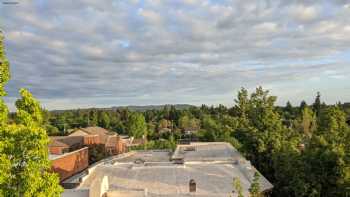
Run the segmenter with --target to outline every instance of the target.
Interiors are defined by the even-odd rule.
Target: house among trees
[[[83,137],[81,136],[52,136],[51,138],[50,136],[49,150],[50,154],[55,154],[59,155],[77,150],[78,149],[84,147],[84,145],[86,145]]]
[[[73,137],[74,136],[80,136],[84,137],[84,143],[87,144],[99,144],[104,145],[105,152],[111,155],[122,154],[120,153],[126,152],[126,145],[118,134],[114,132],[112,132],[100,127],[88,127],[84,128],[79,128],[73,131],[69,136]]]
[[[75,130],[68,136],[51,136],[49,146],[49,158],[52,162],[52,169],[60,175],[60,182],[75,174],[84,170],[92,163],[111,155],[115,155],[123,153],[127,151],[127,145],[116,132],[111,132],[103,128],[99,127],[88,127],[86,128],[80,128]]]
[[[125,135],[120,135],[121,138],[123,142],[123,144],[125,144],[127,150],[128,150],[142,146],[146,144],[147,143],[147,139],[144,135],[140,138],[136,138]]]

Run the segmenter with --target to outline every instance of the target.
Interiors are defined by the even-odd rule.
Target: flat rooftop
[[[132,153],[125,157],[113,159],[113,162],[106,163],[97,166],[81,184],[79,189],[90,188],[93,182],[107,176],[109,184],[108,196],[194,196],[189,191],[189,180],[194,179],[197,187],[196,196],[213,196],[226,197],[232,195],[233,188],[232,183],[234,178],[239,178],[245,195],[247,195],[256,170],[250,163],[241,156],[237,150],[227,143],[192,143],[188,145],[179,145],[173,155],[168,151],[139,151]],[[266,191],[273,188],[272,184],[261,175],[260,182],[261,191]],[[176,164],[170,159],[179,159],[180,157],[184,160],[184,164]]]
[[[171,151],[167,150],[152,150],[148,151],[136,151],[126,157],[116,159],[115,162],[123,163],[127,163],[144,162],[170,162],[171,160],[171,155],[172,155]]]
[[[201,142],[203,143],[194,143],[183,145],[178,145],[172,157],[172,159],[183,159],[187,162],[192,161],[233,161],[242,158],[240,154],[233,146],[228,143],[220,142],[215,142],[205,143]]]

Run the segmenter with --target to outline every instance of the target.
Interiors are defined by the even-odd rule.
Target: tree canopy
[[[300,106],[294,106],[289,102],[284,106],[276,106],[276,97],[260,86],[250,93],[244,87],[238,92],[232,107],[203,105],[199,107],[191,107],[179,110],[172,106],[166,106],[161,109],[153,109],[135,112],[126,108],[109,110],[91,109],[69,110],[62,112],[51,112],[48,122],[54,127],[59,128],[62,121],[66,124],[67,129],[86,125],[86,121],[81,121],[80,125],[74,124],[90,116],[92,111],[96,114],[97,124],[103,126],[110,120],[109,128],[119,133],[126,133],[137,138],[147,135],[148,143],[141,149],[173,149],[177,142],[185,139],[205,141],[225,141],[230,143],[242,153],[274,186],[272,196],[302,197],[315,196],[346,196],[346,192],[349,192],[350,152],[349,126],[347,122],[350,116],[350,104],[327,105],[321,104],[320,108],[308,105],[303,101]],[[189,138],[185,131],[197,126],[194,133]],[[163,128],[167,128],[168,132],[164,133],[158,132]]]
[[[147,135],[147,124],[146,124],[144,116],[140,113],[135,113],[137,112],[130,114],[129,119],[127,123],[127,129],[129,133],[129,135],[134,137],[136,138],[140,138]]]
[[[0,33],[0,69],[1,73],[0,86],[0,94],[1,98],[0,103],[0,172],[0,196],[51,196],[60,196],[62,189],[59,185],[59,179],[57,174],[50,172],[51,167],[48,158],[48,151],[47,147],[49,140],[45,130],[42,125],[43,121],[42,112],[39,103],[28,90],[22,89],[20,91],[21,98],[16,103],[17,111],[15,115],[16,123],[8,123],[8,110],[3,100],[3,96],[7,94],[4,88],[10,78],[9,73],[9,63],[5,56],[3,45],[3,38]]]

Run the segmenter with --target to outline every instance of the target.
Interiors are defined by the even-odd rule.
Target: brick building
[[[77,129],[70,134],[69,136],[82,137],[84,137],[84,142],[86,145],[93,144],[100,144],[104,145],[104,148],[107,153],[111,155],[114,155],[126,152],[127,150],[126,145],[124,142],[117,133],[113,132],[111,132],[103,128],[99,127],[88,127],[86,128],[81,128]]]
[[[52,154],[58,154],[58,155],[70,152],[78,149],[84,147],[85,143],[84,142],[84,137],[80,136],[51,136],[50,139],[49,148],[49,152]]]
[[[52,162],[52,167],[53,171],[59,173],[61,181],[77,173],[82,171],[87,168],[89,164],[97,161],[108,155],[115,155],[123,153],[127,151],[127,147],[124,141],[120,137],[119,135],[114,132],[109,132],[108,130],[98,127],[89,127],[85,128],[80,128],[75,130],[68,136],[50,136],[50,142],[48,146],[49,150],[49,157]],[[96,151],[100,156],[96,157]]]
[[[85,147],[74,151],[62,154],[50,154],[49,157],[52,163],[52,170],[57,173],[58,173],[60,177],[60,181],[62,181],[70,177],[75,174],[80,172],[84,170],[89,166],[88,160],[88,149],[89,148]]]

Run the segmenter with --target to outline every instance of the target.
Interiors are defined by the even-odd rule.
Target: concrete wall
[[[62,192],[61,197],[89,197],[89,189],[65,189],[63,193]]]
[[[68,153],[65,154],[52,161],[52,170],[57,173],[58,173],[60,177],[60,181],[61,181],[77,173],[82,171],[88,167],[88,149],[86,146],[85,148],[79,149],[79,150]]]
[[[89,197],[99,197],[106,196],[107,192],[109,188],[109,185],[108,178],[109,177],[105,176],[101,179],[95,179],[92,183],[90,189]]]

